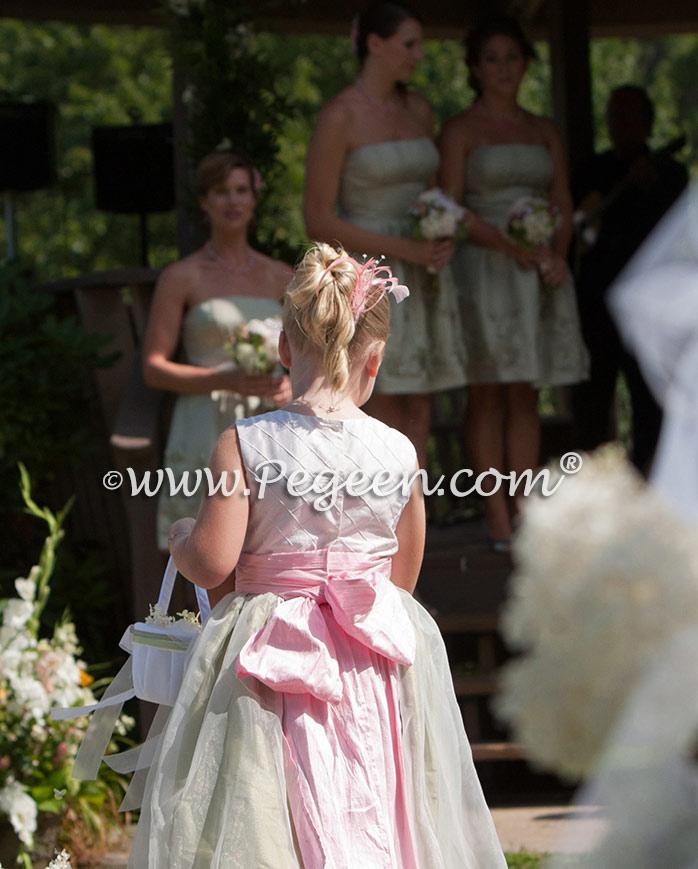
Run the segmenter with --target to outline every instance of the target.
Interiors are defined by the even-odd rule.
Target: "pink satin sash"
[[[391,558],[328,550],[285,554],[258,555],[242,554],[236,568],[236,592],[258,594],[271,592],[282,598],[266,625],[246,642],[238,657],[235,670],[240,677],[253,676],[273,690],[295,694],[308,693],[323,701],[337,703],[341,699],[343,690],[335,648],[327,621],[332,618],[347,635],[373,651],[399,664],[411,665],[414,660],[416,642],[413,627],[405,611],[397,589],[390,580]]]

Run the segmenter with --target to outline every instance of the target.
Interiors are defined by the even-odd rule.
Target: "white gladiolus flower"
[[[9,816],[13,829],[23,843],[28,847],[33,847],[33,834],[37,828],[37,805],[18,782],[8,778],[7,784],[0,790],[0,810]]]
[[[516,571],[513,580],[513,594],[503,615],[505,638],[523,654],[505,668],[502,693],[496,702],[535,762],[572,778],[584,775],[595,761],[633,688],[661,647],[676,631],[698,620],[698,539],[613,449],[586,458],[581,472],[566,479],[552,498],[531,498],[524,506],[524,520],[515,544]]]
[[[10,598],[3,612],[3,625],[13,630],[19,630],[28,622],[32,615],[34,609],[33,605],[30,601],[14,598]]]
[[[33,579],[29,578],[18,577],[15,581],[15,588],[21,599],[28,602],[33,602],[35,598],[36,588],[36,584]]]

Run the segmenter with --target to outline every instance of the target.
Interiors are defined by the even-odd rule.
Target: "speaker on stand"
[[[171,123],[162,124],[97,127],[92,130],[92,144],[96,205],[100,210],[124,214],[138,214],[140,219],[141,265],[148,267],[148,245],[147,214],[155,212],[166,212],[174,209],[175,199],[173,138]]]
[[[4,194],[4,208],[7,243],[7,259],[14,259],[17,255],[17,243],[14,204],[14,193],[41,189],[51,186],[56,181],[56,109],[54,104],[46,100],[26,101],[0,101],[0,189]]]

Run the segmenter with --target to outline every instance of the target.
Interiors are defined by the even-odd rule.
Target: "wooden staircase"
[[[490,553],[487,548],[481,523],[477,520],[446,527],[429,526],[424,563],[416,593],[434,612],[434,616],[443,636],[452,669],[454,688],[476,762],[511,761],[526,759],[522,747],[513,741],[492,711],[491,702],[498,689],[498,670],[508,655],[499,631],[499,614],[506,597],[508,580],[512,567],[509,556]]]

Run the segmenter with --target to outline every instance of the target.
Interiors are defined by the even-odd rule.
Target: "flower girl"
[[[326,244],[308,250],[286,292],[279,354],[292,375],[293,401],[280,410],[239,422],[222,435],[210,460],[214,477],[238,471],[241,484],[233,495],[208,494],[196,519],[180,519],[170,530],[170,549],[179,570],[195,584],[208,589],[214,608],[192,650],[183,683],[150,769],[129,865],[138,869],[300,869],[417,869],[486,869],[506,866],[474,767],[454,694],[443,642],[433,620],[412,596],[422,560],[425,523],[414,448],[406,437],[359,410],[371,393],[389,330],[388,292],[399,299],[408,294],[387,268],[372,260],[362,264]]]

